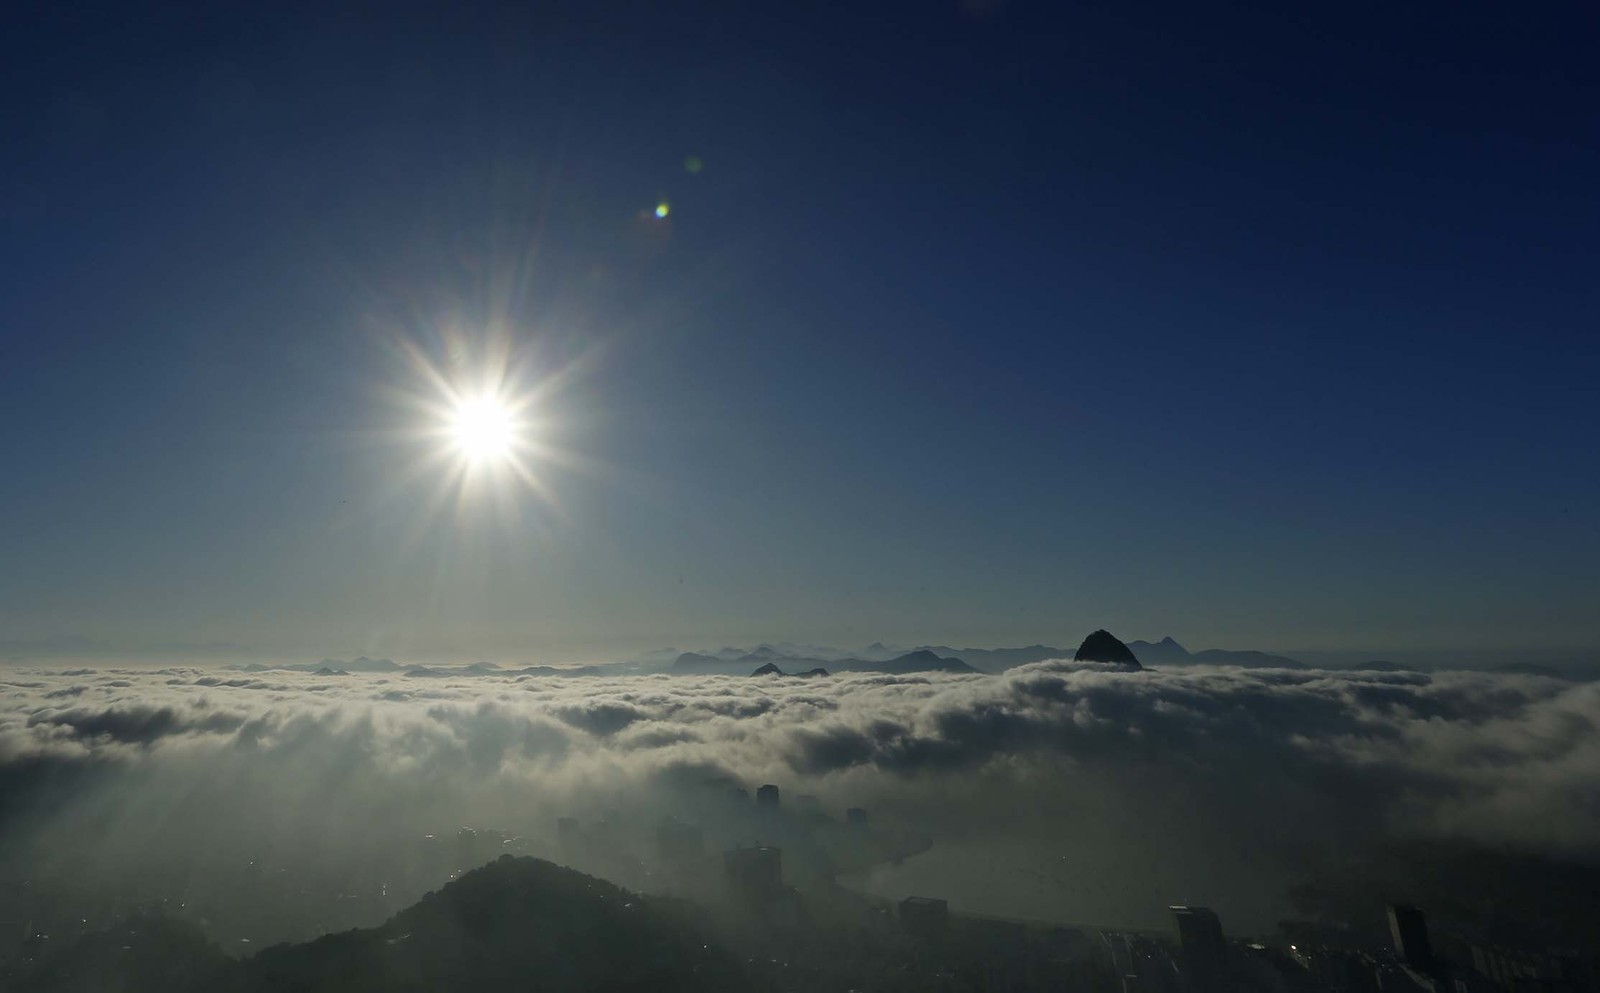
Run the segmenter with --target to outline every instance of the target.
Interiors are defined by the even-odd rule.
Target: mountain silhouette
[[[975,673],[979,671],[958,658],[942,657],[926,649],[919,649],[883,662],[873,662],[855,659],[844,659],[834,663],[834,671],[869,672],[891,674],[907,674],[921,672]]]
[[[813,657],[777,655],[770,646],[762,646],[765,650],[759,654],[752,652],[730,661],[703,654],[690,652],[681,654],[668,671],[674,674],[717,675],[759,675],[782,674],[819,675],[843,672],[860,672],[890,674],[907,674],[921,672],[973,673],[979,671],[960,659],[941,656],[926,649],[920,649],[883,661],[844,657],[821,666],[821,660]],[[763,663],[752,672],[748,667],[754,662]],[[787,673],[780,667],[780,662],[789,665]]]
[[[1004,648],[990,649],[968,648],[957,649],[946,646],[922,646],[919,650],[930,651],[941,657],[956,658],[983,672],[998,673],[1017,666],[1035,663],[1050,659],[1068,658],[1071,654],[1070,650],[1037,644],[1020,648]]]
[[[757,677],[773,675],[780,676],[792,676],[799,678],[825,677],[829,675],[827,669],[819,667],[796,673],[786,673],[774,663],[769,662],[751,673],[751,677]]]
[[[1137,640],[1126,643],[1128,647],[1145,665],[1167,665],[1188,664],[1194,661],[1187,649],[1169,635],[1156,643]]]
[[[1144,665],[1169,666],[1198,664],[1207,665],[1229,665],[1250,668],[1306,668],[1305,664],[1289,657],[1248,650],[1209,649],[1192,653],[1170,637],[1164,637],[1159,643],[1135,640],[1127,644]]]
[[[252,993],[273,991],[462,990],[632,991],[719,990],[742,988],[741,975],[733,961],[690,920],[683,905],[639,896],[599,879],[539,859],[505,856],[433,892],[380,927],[329,935],[305,944],[270,948],[240,964],[236,979],[219,985]]]
[[[693,652],[685,652],[678,656],[668,670],[674,673],[693,674],[710,674],[730,672],[730,663],[737,664],[740,656],[729,659]]]
[[[828,648],[762,645],[748,652],[727,647],[714,654],[683,652],[665,671],[675,674],[712,675],[746,675],[759,666],[778,665],[789,675],[821,666],[832,672],[871,672],[897,674],[934,671],[1000,673],[1016,667],[1056,659],[1075,658],[1074,650],[1042,644],[1013,648],[957,648],[944,645],[925,645],[898,655],[878,641],[855,656],[839,657]],[[1199,665],[1305,669],[1307,665],[1293,658],[1256,651],[1209,649],[1192,653],[1169,635],[1154,643],[1138,640],[1122,643],[1141,667]]]
[[[1191,659],[1202,664],[1221,665],[1231,665],[1249,668],[1282,668],[1301,669],[1308,668],[1305,664],[1291,658],[1252,650],[1237,651],[1233,650],[1210,649],[1192,653]]]
[[[604,881],[542,860],[505,856],[454,881],[376,927],[326,935],[307,943],[273,946],[246,960],[230,960],[188,924],[161,917],[86,936],[42,960],[10,988],[31,993],[114,991],[121,993],[195,993],[221,989],[245,993],[333,993],[544,990],[552,993],[743,990],[752,987],[743,970],[700,925],[686,903],[634,894]]]
[[[403,675],[407,677],[434,678],[439,678],[448,677],[452,674],[443,670],[431,668],[427,666],[417,665],[408,668],[404,670]]]
[[[389,659],[374,659],[364,656],[346,662],[326,657],[319,662],[309,662],[278,665],[266,665],[259,663],[252,663],[236,667],[239,671],[252,672],[261,672],[278,670],[322,674],[321,670],[330,669],[342,674],[357,673],[390,673],[399,672],[403,667]]]
[[[1140,662],[1128,646],[1101,628],[1090,634],[1080,646],[1074,656],[1074,661],[1085,661],[1123,665],[1138,669],[1142,668]]]

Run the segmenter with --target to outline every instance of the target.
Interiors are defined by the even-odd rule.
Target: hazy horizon
[[[198,645],[172,644],[130,648],[71,638],[28,642],[0,641],[0,664],[25,665],[87,664],[94,665],[182,663],[230,665],[253,663],[297,664],[323,660],[347,660],[359,657],[388,658],[408,665],[447,665],[486,662],[501,665],[575,665],[631,662],[671,653],[714,652],[730,647],[751,650],[764,645],[816,649],[845,657],[877,643],[906,651],[928,646],[986,650],[1042,645],[1061,649],[1069,658],[1089,628],[1075,637],[1021,639],[984,642],[977,639],[949,638],[899,639],[879,636],[866,641],[836,643],[818,639],[702,639],[681,644],[641,643],[610,651],[595,649],[478,652],[416,649],[407,651],[380,645],[272,650],[225,644]],[[1158,642],[1170,637],[1191,652],[1214,649],[1261,652],[1291,657],[1312,667],[1327,664],[1342,668],[1364,661],[1406,661],[1427,666],[1486,667],[1497,662],[1525,661],[1562,667],[1583,667],[1600,662],[1600,648],[1541,645],[1502,647],[1471,645],[1452,647],[1288,647],[1245,640],[1216,643],[1188,639],[1165,632],[1153,635],[1113,631],[1126,641]],[[809,657],[804,650],[794,657]]]

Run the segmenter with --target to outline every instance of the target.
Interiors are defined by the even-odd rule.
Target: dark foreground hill
[[[192,924],[167,917],[137,915],[113,927],[77,938],[61,949],[37,949],[33,964],[9,986],[0,978],[0,988],[25,993],[181,993],[211,989],[215,981],[236,964]]]
[[[166,993],[222,989],[261,993],[284,991],[359,993],[366,991],[573,991],[731,991],[749,988],[742,971],[676,902],[639,896],[592,877],[539,859],[504,857],[458,879],[377,927],[328,935],[304,944],[274,946],[245,961],[231,961],[178,925],[144,928],[156,948],[143,950],[138,935],[120,935],[114,944],[95,936],[102,953],[91,961],[78,948],[68,949],[15,984],[18,991],[117,990],[126,993]],[[143,971],[131,972],[125,966],[132,961],[153,963]]]

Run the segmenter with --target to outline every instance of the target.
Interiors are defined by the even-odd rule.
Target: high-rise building
[[[937,939],[943,935],[948,925],[948,904],[946,900],[934,898],[913,896],[900,901],[898,908],[900,920],[908,932],[925,939]]]
[[[1433,969],[1435,961],[1431,950],[1425,916],[1417,907],[1404,905],[1390,905],[1387,910],[1395,952],[1403,963],[1417,970],[1426,972]]]
[[[740,847],[724,852],[725,873],[734,893],[745,899],[759,902],[770,900],[782,893],[782,868],[781,849],[770,846],[757,846],[748,848]]]
[[[777,810],[780,805],[780,791],[778,786],[773,784],[765,784],[758,788],[756,795],[756,804],[759,809],[766,809]]]
[[[1217,915],[1207,907],[1171,906],[1171,910],[1177,924],[1183,969],[1190,988],[1198,993],[1221,993],[1226,988],[1227,966],[1227,945]]]

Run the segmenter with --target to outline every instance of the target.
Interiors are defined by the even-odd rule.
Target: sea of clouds
[[[1134,672],[1062,661],[1023,666],[999,675],[841,675],[817,679],[642,675],[611,677],[250,674],[197,668],[0,670],[0,857],[111,874],[131,864],[187,871],[264,846],[314,859],[346,859],[417,834],[467,824],[547,837],[557,816],[615,810],[636,818],[706,816],[706,790],[769,783],[818,796],[827,810],[866,806],[877,823],[899,823],[932,835],[935,850],[861,882],[892,895],[933,889],[975,909],[1072,920],[1155,922],[1166,903],[1192,899],[1271,920],[1296,873],[1314,861],[1393,841],[1468,844],[1592,862],[1600,857],[1600,684],[1507,674],[1256,670],[1199,667]]]

